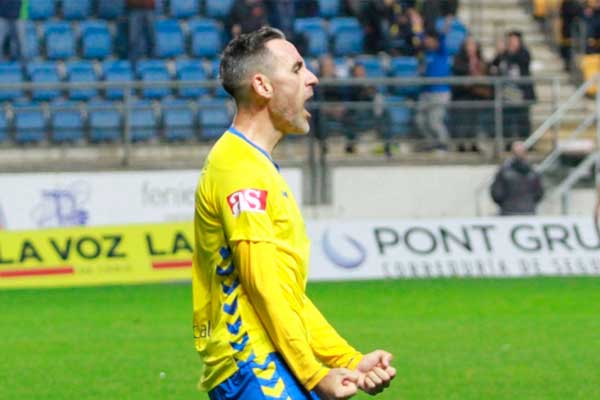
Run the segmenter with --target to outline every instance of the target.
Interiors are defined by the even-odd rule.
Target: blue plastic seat
[[[319,14],[323,17],[328,18],[337,17],[340,13],[340,0],[318,0],[319,8]]]
[[[22,67],[20,63],[13,62],[11,63],[0,63],[0,85],[9,83],[14,84],[23,82],[22,71]],[[16,89],[0,89],[0,101],[11,101],[23,95],[23,91],[20,89],[14,88]]]
[[[118,83],[130,83],[133,79],[133,74],[130,62],[128,61],[121,60],[119,61],[108,61],[103,64],[103,74],[105,82]],[[125,93],[124,89],[120,87],[111,87],[106,89],[106,98],[110,100],[118,100],[123,98]]]
[[[82,20],[89,17],[91,14],[91,0],[62,0],[62,4],[63,18],[67,20]]]
[[[182,30],[177,20],[159,20],[155,22],[155,56],[159,58],[166,58],[175,57],[184,54],[184,39]]]
[[[15,138],[16,142],[21,144],[38,143],[42,141],[46,138],[46,119],[43,111],[39,103],[19,103],[14,106],[15,118]]]
[[[177,75],[179,81],[199,81],[208,80],[204,68],[199,60],[180,60],[176,62]],[[208,94],[209,90],[208,88],[195,85],[191,85],[187,87],[181,87],[178,91],[180,98],[197,98],[202,96]]]
[[[307,55],[313,57],[317,57],[328,52],[328,37],[325,28],[324,21],[320,18],[302,18],[296,20],[294,23],[294,28],[295,32],[301,34],[306,38],[308,46]]]
[[[58,74],[57,65],[53,62],[37,62],[27,64],[27,69],[30,80],[34,83],[57,83],[61,81]],[[60,95],[59,88],[40,88],[32,90],[32,99],[35,101],[46,101],[54,99]]]
[[[170,81],[170,76],[165,62],[158,60],[150,60],[139,62],[137,66],[137,74],[143,82],[163,82]],[[168,96],[170,93],[170,87],[160,87],[149,87],[142,89],[141,93],[143,98],[150,99],[159,99]]]
[[[97,82],[97,77],[92,63],[88,61],[77,61],[66,64],[67,74],[67,78],[68,82],[80,83],[87,82]],[[88,100],[96,96],[98,91],[94,88],[82,88],[78,89],[70,89],[68,97],[72,100]]]
[[[75,55],[75,43],[73,31],[70,24],[66,22],[46,22],[44,29],[44,35],[46,46],[46,54],[48,59],[55,60],[62,59],[60,60],[66,59]]]
[[[25,38],[24,49],[22,49],[24,52],[24,58],[27,60],[31,60],[39,56],[40,52],[39,47],[40,40],[37,33],[36,27],[34,22],[29,20],[25,22]]]
[[[110,101],[94,100],[87,103],[87,108],[90,131],[90,140],[95,143],[102,142],[113,142],[118,141],[121,136],[121,115],[115,103]]]
[[[219,80],[220,59],[216,59],[212,61],[211,66],[211,77],[216,80]],[[214,91],[214,96],[221,99],[228,98],[230,97],[228,93],[225,90],[223,86],[219,83]]]
[[[194,138],[194,114],[185,100],[167,100],[162,103],[162,109],[164,129],[164,135],[166,139],[170,141],[187,140]]]
[[[56,12],[56,7],[55,0],[29,0],[29,18],[33,20],[44,20],[54,16]]]
[[[200,108],[198,114],[198,124],[200,128],[202,137],[206,139],[213,139],[222,135],[228,128],[231,124],[231,116],[225,100],[215,100],[200,102],[199,105]]]
[[[416,57],[401,56],[392,58],[390,64],[390,74],[392,77],[403,78],[415,78],[419,76],[419,63]],[[392,92],[400,96],[405,96],[416,97],[419,92],[419,86],[400,85],[392,88]]]
[[[364,34],[360,25],[357,19],[352,17],[340,17],[338,18],[333,18],[329,24],[329,32],[330,36],[333,41],[333,53],[337,56],[347,56],[363,53],[363,48]]]
[[[89,20],[81,23],[80,29],[81,35],[81,45],[82,57],[88,59],[103,59],[111,55],[112,51],[112,38],[106,22],[99,20]]]
[[[338,17],[332,18],[329,22],[329,33],[334,34],[341,29],[347,29],[345,28],[352,29],[361,30],[362,28],[360,23],[357,18],[351,17]]]
[[[97,13],[99,18],[106,19],[115,19],[124,15],[125,7],[125,0],[98,0],[98,9]]]
[[[414,114],[414,110],[403,104],[407,100],[403,97],[399,96],[387,96],[384,101],[386,105],[386,114],[388,118],[388,125],[387,127],[388,137],[393,136],[406,136],[411,132],[413,123],[412,116]],[[398,103],[396,104],[388,104],[390,103]]]
[[[170,0],[170,15],[174,18],[188,18],[199,14],[199,0]]]
[[[71,101],[55,101],[50,105],[52,134],[52,141],[56,143],[75,142],[84,139],[84,123],[82,114],[76,103]]]
[[[152,107],[152,103],[148,100],[139,100],[131,105],[131,107],[128,112],[130,128],[130,140],[133,142],[146,141],[156,137],[156,118]]]
[[[197,19],[190,21],[188,25],[190,34],[191,50],[192,56],[197,57],[203,57],[212,58],[217,56],[221,52],[223,44],[223,31],[221,25],[217,23],[217,21],[210,19]]]
[[[205,7],[205,15],[212,18],[217,18],[222,19],[227,18],[229,14],[235,0],[206,0]]]
[[[6,114],[4,108],[0,108],[0,143],[4,142],[8,139],[9,135],[9,122]]]

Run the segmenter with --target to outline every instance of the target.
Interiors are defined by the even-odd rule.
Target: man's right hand
[[[314,389],[321,400],[341,400],[348,399],[356,394],[358,389],[357,385],[359,378],[359,374],[346,368],[335,368],[330,370],[326,376],[318,383]]]

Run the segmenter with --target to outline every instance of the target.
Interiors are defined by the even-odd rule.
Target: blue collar
[[[228,130],[233,134],[237,136],[242,139],[255,148],[268,158],[273,164],[276,168],[278,172],[280,169],[279,165],[272,159],[268,152],[257,145],[245,136],[242,132],[238,130],[232,125],[231,125]]]

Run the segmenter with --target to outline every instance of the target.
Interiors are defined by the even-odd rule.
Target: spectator
[[[508,81],[502,88],[502,96],[505,105],[503,111],[503,129],[505,137],[514,137],[523,138],[528,136],[531,132],[530,115],[529,117],[530,102],[535,101],[535,94],[534,87],[532,82],[515,82],[515,83]],[[512,31],[508,33],[505,43],[499,41],[496,58],[492,61],[492,74],[510,78],[525,78],[531,76],[530,69],[530,54],[523,42],[521,31]]]
[[[336,132],[343,132],[345,128],[344,126],[345,108],[341,105],[324,105],[317,110],[315,120],[317,124],[316,136],[320,139],[325,139],[331,131]],[[343,88],[339,86],[333,86],[322,84],[316,90],[316,100],[323,102],[339,102],[344,101],[345,97]],[[333,80],[339,77],[336,70],[336,66],[333,59],[330,55],[325,55],[320,58],[319,77],[321,81]]]
[[[391,55],[398,55],[415,56],[421,45],[420,39],[423,31],[423,20],[420,14],[413,8],[404,8],[395,3],[392,6],[387,8],[385,12],[390,21],[387,23],[388,29],[388,50]]]
[[[528,152],[523,142],[519,141],[513,143],[512,148],[513,156],[502,165],[498,171],[491,187],[491,195],[494,201],[500,208],[500,214],[504,216],[517,215],[534,215],[538,204],[542,198],[544,193],[540,175],[535,171],[531,167],[527,160]]]
[[[295,13],[298,18],[302,18],[313,17],[317,16],[319,13],[319,5],[318,0],[295,0]],[[278,1],[274,0],[272,1]]]
[[[600,0],[589,0],[583,12],[587,32],[586,37],[586,52],[590,54],[597,53],[600,48],[599,38],[600,40]]]
[[[581,4],[580,0],[563,0],[560,8],[561,26],[561,41],[560,52],[564,62],[564,67],[566,71],[570,71],[571,67],[572,53],[572,38],[573,30],[577,28],[576,23],[583,14],[582,4]]]
[[[236,0],[233,5],[230,12],[229,20],[231,36],[234,38],[244,33],[248,33],[257,30],[263,26],[268,25],[268,11],[267,6],[264,0]]]
[[[387,42],[386,33],[389,29],[389,24],[387,20],[389,11],[393,11],[395,0],[369,0],[363,3],[359,13],[359,17],[365,33],[364,43],[365,50],[370,53],[374,54],[380,51],[387,50]],[[401,6],[395,5],[399,8]]]
[[[24,52],[23,52],[24,22],[20,20],[22,5],[21,0],[0,0],[0,59],[8,58],[9,59],[20,59]],[[4,57],[4,51],[7,47],[8,49],[7,53],[8,57]]]
[[[155,0],[127,0],[128,22],[128,36],[129,48],[128,50],[130,59],[134,62],[144,57],[151,57],[153,54],[155,33],[154,32],[155,10],[156,5]]]
[[[493,111],[492,107],[488,108],[472,107],[468,105],[458,105],[453,110],[451,117],[452,125],[452,132],[454,137],[465,138],[474,138],[492,130],[493,116]],[[483,58],[481,47],[472,36],[468,36],[463,43],[459,52],[454,58],[452,71],[455,76],[483,77],[488,75],[488,65]],[[466,101],[470,102],[491,101],[493,98],[493,88],[491,85],[482,83],[471,83],[467,84],[456,85],[452,87],[452,100],[462,102]]]
[[[448,103],[450,99],[450,89],[447,83],[435,83],[424,87],[419,97],[418,109],[416,119],[417,125],[422,135],[432,140],[434,145],[426,147],[425,150],[439,150],[444,151],[448,150],[449,133],[445,124],[446,111]],[[426,33],[423,41],[424,51],[425,67],[424,76],[428,78],[444,78],[450,76],[450,71],[449,58],[444,43],[443,37],[434,31]]]
[[[347,142],[345,149],[346,153],[355,153],[356,139],[358,133],[371,129],[377,125],[375,121],[373,108],[365,108],[363,105],[356,108],[348,110],[345,115],[345,122]],[[349,100],[353,102],[373,102],[377,93],[376,87],[361,85],[352,87],[349,93]],[[355,79],[365,79],[367,76],[365,68],[361,63],[356,63],[352,68],[351,73],[351,77]]]
[[[294,21],[296,17],[296,6],[294,0],[270,0],[268,9],[270,18],[269,18],[271,26],[281,30],[285,35],[287,39],[293,43],[301,54],[306,53],[308,44],[305,36],[296,34],[294,30]]]

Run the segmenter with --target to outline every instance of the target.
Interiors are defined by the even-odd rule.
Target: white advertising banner
[[[14,230],[33,229],[50,227],[71,226],[123,225],[124,224],[185,221],[193,218],[194,195],[200,170],[162,170],[160,171],[81,173],[9,174],[0,174],[0,228]],[[298,202],[302,203],[302,174],[300,169],[282,169],[281,173],[287,181]]]
[[[600,275],[600,237],[590,218],[550,217],[517,217],[469,219],[409,220],[397,220],[309,221],[307,226],[312,242],[312,252],[310,276],[311,280],[334,280],[435,277],[513,277],[539,275]]]

